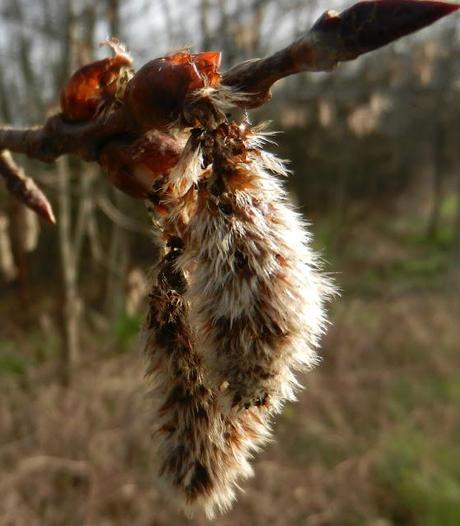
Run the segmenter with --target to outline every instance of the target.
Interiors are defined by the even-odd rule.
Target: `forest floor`
[[[263,526],[458,526],[460,522],[460,293],[459,274],[450,268],[449,240],[441,232],[436,241],[425,241],[416,220],[362,223],[328,250],[327,258],[343,294],[331,307],[331,326],[322,348],[323,364],[303,379],[306,386],[296,404],[289,404],[275,426],[274,442],[254,460],[255,477],[246,483],[232,511],[212,523],[217,526],[244,525]],[[6,336],[0,337],[0,525],[5,526],[166,526],[186,524],[193,526],[210,524],[201,516],[189,521],[175,512],[173,503],[164,501],[154,483],[151,467],[148,403],[145,398],[142,359],[137,349],[135,331],[123,320],[112,343],[100,336],[85,335],[81,362],[74,372],[72,386],[64,390],[56,380],[57,340],[46,317],[26,332],[14,324],[14,298],[6,297],[0,305]],[[324,246],[330,224],[323,222],[316,229],[319,246]]]

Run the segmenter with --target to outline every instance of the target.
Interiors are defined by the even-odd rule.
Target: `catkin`
[[[181,262],[184,268],[193,267],[187,299],[190,305],[190,319],[196,333],[196,342],[214,379],[214,387],[224,389],[228,407],[268,406],[276,412],[284,400],[292,400],[297,382],[293,372],[314,366],[317,360],[316,349],[325,325],[323,303],[332,290],[330,283],[318,272],[318,262],[310,247],[310,239],[303,221],[288,202],[278,177],[286,173],[284,166],[273,156],[261,151],[262,138],[245,125],[224,124],[212,133],[212,174],[200,188],[196,212],[190,220],[185,250]]]
[[[312,367],[317,361],[316,349],[325,326],[324,303],[333,291],[330,281],[320,273],[305,224],[289,203],[278,178],[287,174],[283,163],[261,149],[265,137],[245,124],[228,124],[223,116],[233,100],[226,89],[219,107],[219,90],[202,92],[207,108],[216,104],[216,111],[192,131],[177,166],[150,191],[151,208],[160,237],[168,245],[154,273],[149,312],[144,330],[144,346],[152,388],[154,440],[159,476],[178,498],[179,504],[187,513],[202,508],[209,518],[229,508],[240,481],[252,474],[250,458],[269,438],[271,419],[285,401],[294,399],[297,383],[295,372]]]
[[[154,411],[153,441],[155,445],[158,474],[174,493],[184,511],[190,515],[197,508],[203,509],[209,518],[228,509],[235,496],[235,489],[239,481],[251,475],[250,456],[269,437],[269,426],[266,413],[257,408],[244,412],[224,415],[220,409],[219,394],[206,387],[205,373],[201,356],[194,348],[187,320],[187,306],[182,296],[186,288],[185,274],[175,268],[175,263],[182,251],[178,239],[158,266],[151,293],[149,312],[144,331],[144,348],[148,364],[147,373],[151,380]]]

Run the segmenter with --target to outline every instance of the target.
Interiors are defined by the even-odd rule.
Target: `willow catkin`
[[[154,427],[152,436],[155,445],[158,474],[172,491],[179,504],[189,514],[197,508],[203,509],[208,517],[212,518],[217,510],[222,512],[228,508],[235,497],[235,489],[239,481],[251,475],[250,456],[268,437],[269,428],[266,416],[257,408],[244,412],[224,415],[220,410],[219,395],[207,387],[201,355],[194,347],[187,316],[188,307],[183,298],[186,286],[184,273],[176,268],[175,264],[183,249],[179,239],[175,238],[170,243],[171,247],[158,266],[150,297],[150,308],[144,332],[144,347],[148,364],[148,372],[152,385],[152,398],[154,406]]]
[[[143,345],[147,362],[147,372],[152,388],[152,401],[153,439],[158,475],[181,507],[189,514],[198,509],[203,509],[209,518],[229,508],[239,482],[253,473],[249,462],[251,455],[268,439],[270,428],[268,414],[258,407],[243,413],[235,410],[232,414],[224,414],[221,409],[221,393],[209,386],[208,375],[201,351],[195,344],[195,332],[188,322],[189,305],[184,296],[187,290],[187,275],[177,264],[184,251],[183,237],[189,218],[196,206],[196,192],[194,188],[203,173],[200,149],[189,140],[177,167],[165,179],[154,196],[150,209],[156,225],[157,243],[162,246],[163,258],[153,271],[148,315],[143,332]],[[162,209],[161,215],[154,212]]]
[[[288,202],[277,175],[286,175],[285,167],[275,157],[262,151],[261,146],[263,138],[245,125],[223,124],[211,133],[211,142],[212,173],[199,192],[197,209],[189,224],[187,241],[181,261],[183,265],[194,264],[187,298],[190,304],[190,319],[196,333],[196,343],[214,377],[214,386],[225,391],[228,407],[268,406],[272,411],[277,411],[284,400],[292,400],[297,382],[293,372],[313,366],[317,360],[316,349],[325,325],[324,302],[332,290],[330,283],[318,270],[318,262],[310,247],[310,239],[304,223]]]
[[[152,388],[155,455],[160,476],[187,512],[201,507],[209,517],[230,507],[239,482],[252,474],[250,458],[270,436],[270,420],[286,400],[293,399],[296,385],[295,371],[311,367],[316,361],[316,346],[325,326],[324,303],[333,290],[328,280],[319,272],[317,260],[309,246],[310,240],[302,220],[289,204],[277,176],[285,175],[284,164],[262,150],[263,137],[246,125],[228,124],[223,114],[231,105],[232,99],[228,91],[209,90],[201,92],[205,103],[198,113],[200,125],[192,131],[176,167],[157,184],[149,194],[159,236],[168,246],[154,274],[148,318],[144,330],[144,346]],[[209,107],[214,108],[209,119],[205,117]]]

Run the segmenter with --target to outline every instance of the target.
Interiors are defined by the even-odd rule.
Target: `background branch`
[[[50,223],[55,225],[55,217],[51,205],[43,193],[31,178],[26,176],[24,172],[14,161],[11,155],[8,151],[0,151],[0,175],[4,178],[8,191],[21,202],[30,208]]]

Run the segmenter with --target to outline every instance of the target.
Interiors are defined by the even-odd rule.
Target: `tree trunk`
[[[427,237],[431,239],[437,238],[440,223],[443,194],[443,184],[446,168],[444,146],[446,138],[446,133],[443,125],[439,120],[436,125],[434,133],[433,146],[434,150],[433,155],[433,170],[432,203],[432,207],[427,229]]]
[[[72,371],[79,358],[80,322],[80,314],[81,308],[77,288],[77,273],[75,255],[71,237],[71,211],[70,188],[71,177],[67,157],[58,159],[58,213],[59,243],[63,292],[63,307],[62,312],[63,322],[62,326],[63,336],[60,376],[63,385],[69,385],[72,377]]]

